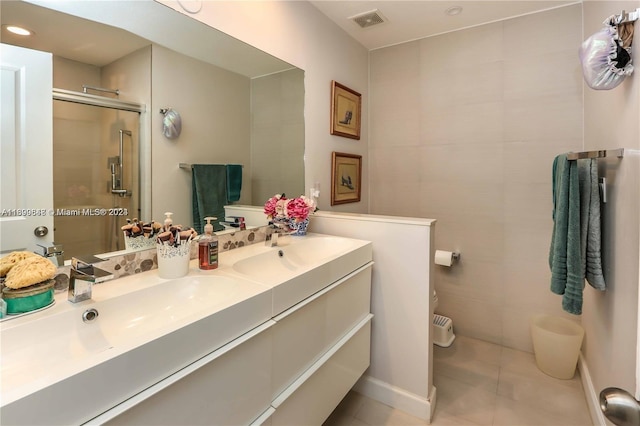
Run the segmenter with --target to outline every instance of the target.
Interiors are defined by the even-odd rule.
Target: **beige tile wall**
[[[437,312],[452,318],[457,333],[524,350],[532,350],[528,322],[531,315],[544,312],[562,314],[560,298],[549,291],[548,253],[552,226],[551,167],[555,154],[582,149],[582,77],[576,51],[582,40],[582,12],[579,4],[411,42],[371,52],[370,97],[371,125],[370,154],[371,214],[410,215],[437,219],[436,249],[461,251],[462,261],[451,269],[436,268],[435,282],[440,304]]]

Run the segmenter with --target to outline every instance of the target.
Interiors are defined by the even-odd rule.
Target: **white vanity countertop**
[[[44,310],[0,323],[1,357],[0,399],[2,408],[37,392],[53,392],[50,387],[91,369],[97,376],[110,365],[122,363],[122,355],[129,352],[141,359],[151,355],[162,367],[139,366],[130,380],[144,386],[161,379],[160,375],[167,371],[194,360],[240,336],[358,267],[371,261],[371,242],[311,233],[304,237],[288,236],[280,240],[281,247],[268,247],[262,242],[220,253],[218,269],[207,271],[199,270],[197,259],[191,261],[188,275],[178,279],[163,279],[153,270],[94,285],[92,299],[75,304],[68,302],[66,292],[55,294],[55,305]],[[186,327],[204,337],[161,354],[144,352],[162,341],[175,341],[175,332]],[[82,313],[94,307],[100,315],[94,322],[82,322]]]

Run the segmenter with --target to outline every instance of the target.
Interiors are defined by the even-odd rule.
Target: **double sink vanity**
[[[0,323],[1,353],[1,425],[34,424],[62,425],[81,424],[185,424],[264,425],[321,424],[369,366],[370,353],[372,244],[367,241],[311,233],[303,237],[285,237],[275,248],[258,243],[220,253],[218,270],[201,271],[192,259],[187,277],[170,280],[160,278],[155,269],[93,286],[93,299],[73,304],[66,301],[66,293],[56,294],[56,304],[42,311]]]

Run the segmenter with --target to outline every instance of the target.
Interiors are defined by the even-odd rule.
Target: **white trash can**
[[[531,318],[531,331],[536,362],[539,369],[550,376],[560,379],[570,379],[574,376],[584,335],[584,329],[577,323],[568,319],[546,315],[539,315]]]

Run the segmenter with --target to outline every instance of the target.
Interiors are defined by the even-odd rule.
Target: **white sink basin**
[[[312,263],[303,257],[299,253],[288,251],[289,245],[286,250],[283,246],[277,250],[261,254],[248,258],[240,260],[232,265],[234,271],[253,279],[264,280],[269,283],[276,283],[287,277],[300,273],[304,268],[308,268]]]
[[[68,424],[89,420],[92,413],[98,413],[121,402],[123,395],[130,396],[156,382],[159,375],[172,373],[271,318],[271,293],[268,287],[233,277],[201,274],[193,263],[191,276],[169,281],[160,279],[154,271],[94,286],[92,300],[72,305],[66,299],[66,293],[56,295],[56,304],[50,309],[1,323],[1,358],[2,424],[13,424],[12,413],[29,412],[29,406],[53,399],[72,400],[75,407],[86,411],[87,418],[64,418],[65,410],[55,410],[50,424]],[[101,390],[101,398],[95,398],[81,389],[93,380]],[[99,316],[92,322],[83,323],[82,314],[89,309],[97,309]],[[149,275],[145,281],[141,275]]]
[[[2,359],[2,386],[6,389],[12,388],[27,380],[46,376],[49,372],[66,364],[73,364],[93,354],[108,350],[123,344],[132,343],[142,336],[149,338],[158,333],[164,333],[199,317],[203,311],[222,307],[245,296],[247,290],[237,284],[237,280],[220,276],[189,277],[163,283],[103,301],[86,305],[84,309],[69,310],[33,321],[3,331],[0,351]],[[94,321],[86,323],[82,321],[82,313],[89,308],[97,309],[99,315]]]
[[[228,272],[243,278],[257,281],[273,288],[273,310],[274,316],[339,279],[355,269],[371,261],[372,255],[372,244],[367,241],[317,234],[309,234],[303,237],[290,236],[285,238],[285,245],[268,247],[261,244],[252,248],[253,252],[251,256],[235,256],[232,252],[228,258],[222,258],[225,265],[230,265]]]
[[[232,263],[232,269],[238,273],[267,284],[274,285],[281,283],[289,278],[339,256],[346,252],[361,247],[362,241],[330,236],[323,236],[316,234],[311,234],[306,238],[294,237],[285,237],[285,244],[280,246],[268,247],[266,251],[249,257],[243,258]]]

